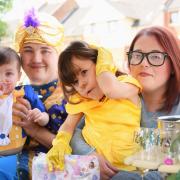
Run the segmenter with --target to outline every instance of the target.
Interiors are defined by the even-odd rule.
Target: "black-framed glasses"
[[[165,60],[168,56],[168,54],[164,52],[151,52],[145,53],[137,51],[129,51],[128,53],[127,51],[129,65],[137,65],[141,64],[144,58],[146,57],[149,64],[153,66],[161,66],[163,65]]]

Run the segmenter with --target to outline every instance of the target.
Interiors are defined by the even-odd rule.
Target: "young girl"
[[[18,100],[18,97],[25,97],[31,104],[33,110],[28,113],[29,120],[35,121],[41,124],[43,120],[47,122],[49,118],[45,110],[44,106],[32,89],[31,86],[25,86],[19,89],[15,89],[15,87],[20,78],[21,74],[20,70],[21,66],[20,58],[14,50],[10,48],[6,47],[1,47],[0,50],[0,94],[1,92],[0,99],[0,117],[1,121],[0,128],[0,155],[4,155],[13,154],[19,152],[22,148],[25,142],[26,138],[25,134],[20,127],[13,125],[13,120],[18,119],[18,117],[12,117],[12,108],[13,102]]]
[[[89,145],[95,148],[98,153],[102,155],[112,164],[119,169],[134,170],[135,167],[123,165],[124,158],[132,154],[136,151],[136,146],[133,142],[133,136],[134,132],[140,125],[140,103],[138,93],[141,88],[138,82],[130,76],[123,76],[115,77],[115,73],[116,69],[112,62],[112,58],[109,52],[102,48],[87,45],[86,43],[77,41],[72,43],[60,54],[58,67],[60,79],[63,85],[63,91],[69,103],[66,105],[66,109],[69,114],[65,122],[61,127],[53,143],[52,149],[48,152],[47,157],[49,169],[52,170],[53,168],[60,169],[64,169],[64,154],[71,154],[71,149],[69,145],[74,129],[78,121],[79,121],[83,114],[85,115],[85,125],[82,131],[83,136]]]

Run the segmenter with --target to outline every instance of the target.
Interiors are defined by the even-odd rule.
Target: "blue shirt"
[[[153,128],[157,128],[157,120],[159,116],[176,115],[180,115],[180,101],[175,105],[173,107],[171,111],[171,112],[168,113],[163,111],[149,112],[146,107],[144,101],[142,97],[141,98],[142,107],[141,116],[141,127]]]

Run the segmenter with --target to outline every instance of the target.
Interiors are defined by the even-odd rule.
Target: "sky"
[[[29,9],[31,9],[33,7],[38,9],[38,8],[41,4],[45,2],[50,3],[59,2],[66,1],[64,0],[12,0],[14,1],[12,10],[5,15],[3,19],[7,20],[8,21],[15,20],[13,19],[18,19],[23,17],[25,12]],[[76,0],[76,1],[80,7],[84,7],[86,6],[93,5],[95,2],[97,5],[97,2],[100,3],[105,0]]]
[[[66,0],[12,0],[14,1],[13,4],[13,8],[5,15],[3,19],[7,20],[8,21],[15,20],[13,19],[18,19],[23,17],[25,12],[33,7],[36,9],[37,9],[42,5],[40,4],[46,3],[44,2],[51,3],[64,1]]]
[[[3,19],[8,20],[6,21],[10,21],[14,19],[18,19],[24,16],[25,11],[27,11],[27,9],[31,9],[29,8],[36,6],[34,7],[38,7],[41,2],[46,0],[14,0],[13,4],[13,8],[5,15]]]

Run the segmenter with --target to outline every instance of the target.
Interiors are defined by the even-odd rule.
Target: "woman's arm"
[[[33,138],[37,141],[44,146],[49,149],[52,147],[52,142],[56,135],[52,133],[46,128],[38,125],[38,124],[31,121],[24,121],[26,122],[22,122],[21,125],[25,131],[29,136]]]

